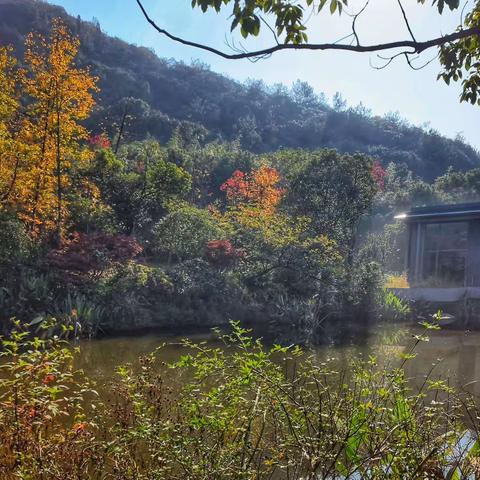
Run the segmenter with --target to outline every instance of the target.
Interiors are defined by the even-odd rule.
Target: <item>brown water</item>
[[[449,379],[452,386],[466,389],[480,398],[480,356],[480,332],[469,332],[443,330],[427,332],[431,340],[419,344],[416,349],[417,358],[407,364],[407,372],[415,384],[421,384],[427,373],[433,369],[432,377],[437,378]],[[79,366],[84,369],[88,376],[97,379],[100,384],[111,379],[116,367],[125,363],[135,363],[140,356],[151,352],[164,343],[169,344],[161,350],[162,359],[166,362],[177,360],[183,349],[179,342],[187,337],[194,341],[206,341],[212,345],[219,343],[212,334],[207,332],[181,335],[170,335],[155,333],[101,339],[80,342],[81,352],[79,359]],[[386,352],[392,354],[392,358],[398,358],[401,352],[410,350],[414,342],[412,334],[419,333],[419,329],[415,328],[398,335],[399,327],[385,329],[377,328],[373,331],[356,335],[351,333],[347,342],[339,342],[310,347],[315,355],[321,358],[326,356],[336,358],[340,365],[346,365],[350,356],[365,356],[369,354],[382,355]],[[267,345],[271,339],[262,335]]]

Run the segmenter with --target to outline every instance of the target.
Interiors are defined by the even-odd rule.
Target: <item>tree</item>
[[[231,243],[217,245],[233,252],[242,252],[239,270],[243,272],[244,279],[251,287],[255,285],[261,289],[260,284],[270,288],[273,284],[281,285],[289,291],[304,294],[311,294],[318,286],[326,270],[333,269],[340,259],[336,243],[323,234],[317,234],[310,228],[312,221],[308,215],[290,215],[289,212],[281,209],[281,201],[289,193],[282,185],[284,181],[277,169],[265,164],[248,173],[237,171],[220,187],[225,192],[227,201],[226,211],[222,214],[212,208],[212,212]],[[309,278],[309,286],[305,285],[304,278]]]
[[[164,211],[168,200],[181,199],[190,191],[192,179],[190,175],[184,170],[173,163],[162,160],[158,160],[150,169],[147,176],[147,194],[152,210]]]
[[[271,155],[276,164],[284,164],[287,169],[288,195],[285,200],[292,212],[298,215],[304,215],[312,218],[311,228],[316,235],[325,235],[329,238],[336,240],[343,252],[349,252],[354,248],[357,228],[362,217],[370,209],[375,195],[379,188],[376,180],[372,174],[374,163],[372,158],[363,154],[341,154],[334,150],[310,151],[286,151]]]
[[[214,218],[207,209],[200,209],[192,205],[186,204],[181,204],[177,206],[155,225],[153,232],[154,236],[153,248],[154,252],[168,259],[183,260],[202,257],[205,252],[209,242],[222,239],[224,235]]]
[[[445,174],[437,178],[434,184],[435,191],[441,200],[447,203],[470,202],[478,200],[480,192],[480,169],[476,168],[465,172],[455,171],[453,169],[449,169]]]
[[[12,208],[15,201],[15,197],[22,194],[18,190],[24,168],[25,154],[25,146],[21,143],[22,123],[19,117],[20,102],[18,89],[19,73],[16,67],[16,62],[12,56],[12,49],[5,47],[0,47],[0,171],[0,209]]]
[[[220,188],[225,193],[228,200],[234,204],[250,204],[256,207],[267,215],[273,212],[280,202],[285,191],[279,185],[281,178],[279,172],[275,169],[264,165],[249,174],[246,174],[238,170],[233,173],[232,177],[225,182]]]
[[[365,12],[370,2],[366,1],[358,11],[351,10],[347,0],[321,0],[317,3],[312,0],[278,0],[274,1],[252,0],[241,2],[237,0],[192,0],[192,8],[199,7],[204,13],[211,9],[219,12],[230,8],[232,21],[230,27],[232,31],[238,29],[244,38],[251,36],[259,37],[264,31],[273,36],[273,46],[250,51],[236,49],[232,54],[202,43],[194,42],[174,35],[159,25],[150,17],[141,0],[136,0],[146,20],[161,34],[174,41],[215,54],[227,59],[262,58],[283,50],[329,50],[359,52],[393,52],[386,59],[385,66],[398,57],[404,57],[411,67],[414,57],[432,48],[440,48],[440,59],[444,69],[441,75],[447,82],[461,80],[464,75],[462,100],[480,104],[479,92],[480,88],[480,0],[476,0],[467,15],[462,15],[462,22],[456,31],[423,41],[417,40],[401,0],[397,0],[399,8],[399,18],[406,25],[410,38],[378,44],[366,45],[361,43],[357,25],[358,18]],[[346,12],[353,18],[350,34],[340,40],[327,43],[309,43],[308,30],[308,18],[323,12],[327,7],[331,14]],[[459,9],[460,0],[433,0],[433,4],[441,15],[446,7],[452,10]],[[425,0],[416,0],[420,4],[425,4]],[[273,24],[268,24],[271,19]]]
[[[113,209],[122,230],[129,234],[135,231],[141,230],[159,220],[167,211],[168,202],[183,199],[190,191],[192,179],[190,175],[182,168],[171,162],[167,161],[168,153],[158,142],[149,139],[142,142],[135,142],[122,146],[118,157],[110,150],[100,150],[96,152],[96,156],[89,173],[91,179],[99,186],[102,196]]]
[[[26,74],[23,78],[23,90],[30,100],[27,109],[25,132],[26,139],[32,150],[29,168],[30,178],[30,193],[24,200],[24,216],[34,230],[39,228],[56,230],[57,242],[61,240],[67,215],[65,192],[71,182],[70,174],[73,167],[89,162],[92,157],[90,150],[84,147],[83,143],[90,137],[81,122],[88,117],[95,104],[92,94],[97,90],[96,83],[97,79],[91,76],[88,69],[80,69],[74,64],[79,48],[79,40],[71,35],[61,20],[55,18],[48,40],[41,35],[31,34],[27,37],[25,54]]]

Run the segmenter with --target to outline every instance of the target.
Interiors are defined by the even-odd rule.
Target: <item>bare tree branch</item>
[[[279,45],[279,42],[276,34],[274,30],[266,20],[261,16],[259,16],[260,19],[266,26],[271,32],[274,38],[276,44]]]
[[[353,17],[352,26],[352,31],[356,41],[356,45],[359,46],[360,44],[359,37],[356,30],[356,24],[357,20],[361,14],[365,11],[369,4],[370,0],[367,0],[363,8],[355,14],[348,14]]]
[[[268,48],[257,50],[231,54],[207,45],[187,40],[172,34],[155,23],[155,22],[148,14],[143,5],[141,0],[136,0],[146,20],[157,32],[178,43],[212,53],[225,59],[234,60],[255,58],[268,56],[279,51],[292,50],[305,50],[318,51],[333,50],[366,53],[391,50],[400,48],[405,49],[407,48],[412,49],[412,53],[421,53],[429,49],[470,37],[475,36],[480,36],[480,27],[478,26],[466,29],[460,29],[455,32],[437,37],[426,41],[405,40],[369,45],[363,45],[331,43],[278,44]]]
[[[401,10],[405,23],[410,34],[414,42],[415,41],[416,43],[416,39],[411,28],[409,21],[404,8],[402,4],[401,0],[397,0],[399,6]]]

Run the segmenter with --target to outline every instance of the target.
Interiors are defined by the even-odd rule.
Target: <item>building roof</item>
[[[457,219],[461,220],[475,218],[480,218],[480,202],[476,202],[474,203],[453,204],[447,205],[436,205],[425,207],[412,208],[409,212],[403,213],[395,216],[396,219],[413,220],[433,220],[437,219],[440,220]]]

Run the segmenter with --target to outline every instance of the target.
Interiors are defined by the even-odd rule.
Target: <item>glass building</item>
[[[480,203],[470,203],[468,204],[445,205],[416,208],[405,214],[397,215],[396,219],[404,219],[408,225],[408,251],[406,257],[407,268],[410,287],[443,288],[480,287]]]

